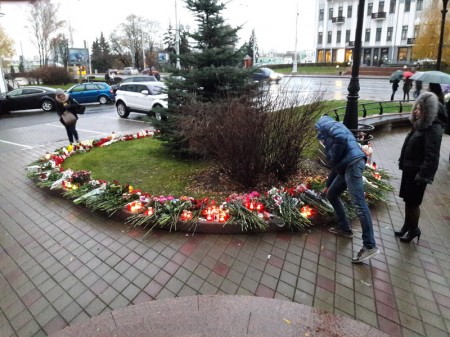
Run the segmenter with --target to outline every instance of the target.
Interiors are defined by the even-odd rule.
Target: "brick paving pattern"
[[[353,223],[358,234],[352,239],[334,236],[324,227],[316,227],[301,233],[270,233],[245,235],[213,234],[188,235],[181,233],[154,232],[144,239],[142,231],[126,227],[122,222],[95,213],[36,187],[26,176],[24,169],[32,160],[62,144],[49,144],[13,151],[7,145],[0,143],[0,166],[2,173],[0,186],[0,337],[34,337],[47,336],[69,325],[85,322],[92,317],[150,301],[200,295],[245,295],[290,301],[356,320],[394,336],[448,336],[450,332],[450,191],[450,172],[449,168],[450,136],[443,137],[440,166],[434,184],[429,187],[423,204],[420,225],[423,234],[419,243],[404,244],[394,237],[392,229],[401,227],[403,219],[403,203],[395,191],[388,195],[388,205],[381,204],[372,209],[375,235],[382,253],[363,265],[352,265],[351,258],[362,246],[359,223]],[[406,133],[406,129],[393,129],[390,133],[376,134],[374,145],[374,160],[393,175],[391,182],[397,189],[401,180],[397,160]]]

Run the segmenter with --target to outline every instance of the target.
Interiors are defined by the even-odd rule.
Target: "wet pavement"
[[[18,125],[11,129],[1,131],[1,140],[6,133],[23,147],[0,142],[0,166],[2,173],[0,191],[0,337],[90,335],[89,330],[72,330],[88,326],[90,317],[103,323],[102,327],[114,326],[128,336],[162,336],[169,325],[185,327],[171,336],[212,336],[206,328],[242,328],[238,320],[252,312],[258,319],[246,325],[247,329],[227,335],[282,336],[291,335],[330,336],[351,335],[342,331],[304,330],[308,320],[298,322],[300,317],[325,317],[323,311],[334,314],[340,326],[357,326],[368,335],[382,335],[377,329],[393,336],[448,336],[450,332],[450,168],[448,157],[450,150],[450,137],[445,135],[443,139],[440,164],[435,183],[428,187],[422,209],[420,224],[422,235],[419,243],[402,244],[393,234],[393,230],[401,227],[404,215],[403,203],[395,191],[388,195],[388,204],[380,204],[372,210],[375,234],[381,253],[362,265],[351,264],[351,258],[362,246],[360,234],[352,239],[334,236],[324,227],[315,227],[303,233],[225,234],[195,234],[156,232],[144,239],[142,231],[127,227],[121,222],[90,211],[47,191],[38,188],[26,176],[25,167],[35,159],[65,144],[64,133],[58,142],[48,140],[48,130],[57,130],[53,124],[47,130]],[[392,174],[391,184],[398,189],[400,181],[397,160],[407,129],[395,128],[388,132],[375,134],[374,161]],[[158,321],[157,311],[165,318],[179,313],[176,320],[159,319],[166,323],[152,326],[151,334],[145,331],[146,316]],[[130,123],[114,127],[117,132],[136,131],[143,126]],[[281,329],[260,329],[275,320]],[[131,323],[120,325],[118,317],[136,318]],[[207,310],[203,321],[192,309]],[[293,314],[286,318],[280,308],[287,306]],[[86,130],[92,126],[86,120],[79,128]],[[90,135],[95,138],[104,131],[98,130]],[[284,330],[294,323],[298,330]],[[360,233],[360,226],[356,221],[353,226]],[[203,323],[206,330],[199,329]],[[69,329],[57,332],[70,325]]]

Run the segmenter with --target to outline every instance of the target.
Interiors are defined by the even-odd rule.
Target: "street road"
[[[55,149],[68,143],[65,129],[60,123],[55,112],[43,112],[38,110],[23,112],[14,112],[7,116],[0,116],[0,155],[13,151],[32,149],[39,147],[45,148],[54,144]],[[94,104],[88,104],[85,114],[80,116],[77,127],[81,139],[96,139],[109,135],[113,132],[118,134],[135,133],[142,129],[153,129],[148,117],[143,114],[131,113],[128,119],[123,119],[119,117],[113,104],[104,105]],[[286,91],[291,94],[308,96],[312,91],[323,91],[326,99],[346,100],[349,77],[328,78],[324,77],[294,77],[286,76],[280,84],[272,84],[267,87],[271,94],[278,94],[282,91]],[[391,93],[391,86],[387,79],[368,79],[362,78],[360,82],[360,100],[388,100]],[[400,89],[396,98],[400,99],[402,94]]]

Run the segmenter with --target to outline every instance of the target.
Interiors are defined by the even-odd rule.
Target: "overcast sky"
[[[239,35],[243,42],[249,39],[252,29],[255,29],[260,52],[267,52],[274,50],[281,52],[295,49],[296,8],[298,2],[298,51],[313,49],[315,36],[316,0],[230,0],[227,4],[223,15],[227,23],[234,27],[244,25]],[[53,0],[53,3],[60,4],[59,19],[69,22],[73,30],[74,48],[82,48],[85,40],[90,48],[94,39],[99,38],[101,31],[108,40],[110,34],[119,24],[125,22],[126,15],[135,14],[160,23],[164,33],[170,24],[175,25],[175,3],[177,3],[178,20],[181,24],[188,25],[195,30],[197,26],[192,15],[186,8],[183,0],[128,0],[124,1],[98,0]],[[16,55],[23,53],[26,58],[31,58],[37,54],[37,49],[32,43],[32,35],[27,26],[30,9],[30,4],[3,0],[1,4],[1,10],[5,15],[0,18],[0,23],[8,34],[15,42]]]

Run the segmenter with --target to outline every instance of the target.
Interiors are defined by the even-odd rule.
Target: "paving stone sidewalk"
[[[357,265],[351,264],[351,256],[361,248],[360,234],[352,239],[334,236],[323,227],[317,227],[302,233],[271,233],[244,235],[212,234],[189,235],[178,233],[154,232],[144,240],[142,231],[126,227],[123,223],[97,214],[38,188],[25,175],[24,167],[44,153],[55,148],[55,144],[19,151],[3,153],[0,143],[2,178],[0,182],[0,337],[35,337],[53,334],[69,325],[85,322],[90,318],[150,301],[200,295],[247,295],[298,303],[358,321],[394,336],[448,336],[450,332],[450,166],[448,160],[450,149],[450,136],[444,136],[440,166],[434,184],[428,188],[422,210],[420,225],[423,233],[419,243],[404,244],[394,237],[393,230],[401,226],[403,219],[403,203],[395,191],[388,195],[388,205],[382,204],[372,209],[375,235],[382,252],[368,263]],[[406,133],[406,129],[393,129],[390,133],[375,134],[374,159],[380,167],[388,170],[392,175],[391,183],[398,189],[400,181],[397,159]]]

